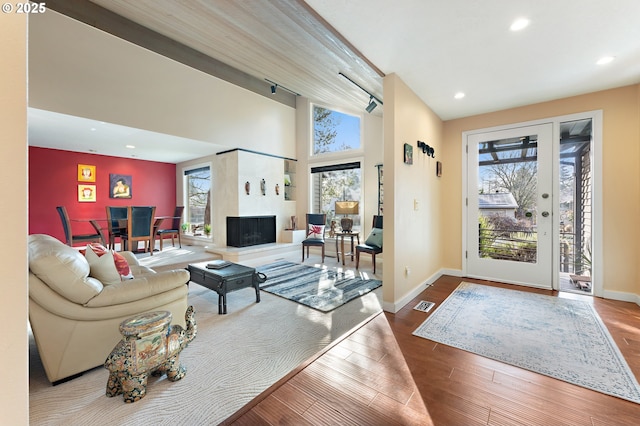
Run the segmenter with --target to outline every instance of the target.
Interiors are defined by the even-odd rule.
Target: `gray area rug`
[[[463,283],[414,331],[414,335],[438,342],[600,392],[640,404],[640,386],[605,326],[591,304],[586,302],[469,283]]]
[[[315,267],[284,261],[280,261],[257,268],[258,271],[264,273],[268,279],[260,285],[261,290],[280,296],[323,312],[329,312],[344,304],[369,292],[381,286],[383,281],[372,279],[364,279],[349,271],[345,273],[339,270]]]

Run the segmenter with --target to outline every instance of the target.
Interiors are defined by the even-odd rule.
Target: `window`
[[[195,235],[209,234],[211,230],[211,174],[209,166],[205,166],[186,170],[184,172],[185,216],[184,222],[188,223],[189,227],[187,231]],[[204,232],[206,227],[209,232]]]
[[[313,155],[352,150],[357,150],[361,148],[360,127],[361,120],[359,116],[351,115],[313,105]]]
[[[339,224],[339,218],[335,215],[335,201],[356,201],[361,202],[361,173],[360,162],[352,162],[347,163],[312,168],[311,173],[313,189],[312,190],[312,204],[314,213],[323,213],[327,214],[327,226],[330,226],[332,220],[336,220]],[[354,229],[360,229],[360,214],[349,217],[353,220]]]

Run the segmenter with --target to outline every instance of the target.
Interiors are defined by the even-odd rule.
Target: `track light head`
[[[271,93],[274,94],[276,93],[277,85],[272,85],[271,88]]]
[[[366,110],[369,114],[370,113],[377,107],[377,103],[373,100],[373,96],[371,96],[370,99],[369,103],[366,108]]]

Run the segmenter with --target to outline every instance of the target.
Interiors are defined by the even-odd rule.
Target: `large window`
[[[211,172],[209,166],[195,168],[184,170],[184,177],[185,211],[184,222],[189,224],[187,232],[197,235],[209,234],[211,230]]]
[[[312,192],[311,200],[313,212],[327,214],[327,226],[331,226],[332,220],[339,226],[342,215],[337,216],[335,212],[335,201],[355,201],[360,203],[359,213],[348,215],[353,221],[353,229],[360,229],[361,205],[361,175],[360,162],[353,160],[353,151],[361,151],[361,117],[314,105],[313,110],[313,156],[323,159],[323,166],[312,166],[311,172]],[[335,158],[335,162],[327,164],[327,158]],[[351,156],[350,160],[344,157]]]
[[[361,205],[361,170],[359,162],[346,163],[319,167],[314,167],[311,169],[312,183],[312,203],[314,212],[327,214],[327,226],[331,226],[331,221],[334,220],[339,224],[341,217],[336,217],[335,210],[335,201],[357,201]],[[348,216],[353,220],[353,226],[355,230],[360,229],[360,213]]]
[[[313,144],[313,155],[336,152],[360,149],[361,145],[360,131],[361,125],[360,117],[340,112],[315,105],[313,107],[313,129],[314,133]]]

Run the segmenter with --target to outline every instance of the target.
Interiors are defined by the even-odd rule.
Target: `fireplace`
[[[244,247],[262,244],[272,243],[276,243],[276,216],[244,216],[242,217],[227,217],[227,246],[238,247]]]

